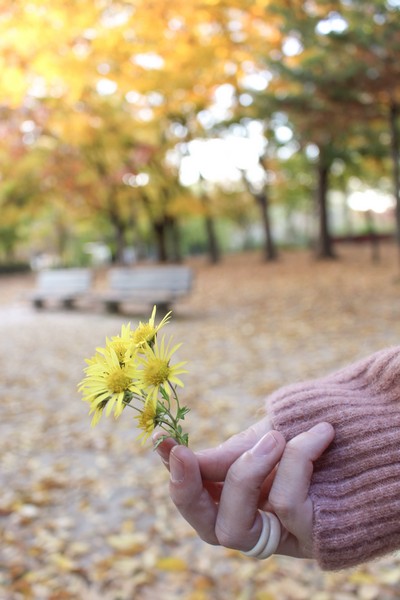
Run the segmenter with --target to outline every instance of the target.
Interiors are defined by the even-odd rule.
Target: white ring
[[[258,541],[252,549],[242,553],[246,556],[261,559],[265,559],[275,553],[280,543],[281,532],[281,528],[279,520],[273,513],[259,511],[262,518],[262,530]]]

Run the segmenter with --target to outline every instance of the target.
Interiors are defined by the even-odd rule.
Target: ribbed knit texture
[[[400,548],[400,346],[378,352],[327,377],[284,387],[267,398],[267,409],[274,426],[288,440],[323,420],[331,423],[335,429],[335,440],[315,465],[310,491],[314,509],[313,538],[315,555],[321,567],[326,570],[336,570],[356,565]]]

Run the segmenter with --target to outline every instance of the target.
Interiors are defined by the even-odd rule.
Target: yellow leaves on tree
[[[0,98],[8,103],[8,92],[14,88],[14,105],[19,97],[21,102],[27,92],[37,96],[60,95],[72,101],[82,98],[88,86],[95,90],[102,78],[117,83],[120,95],[133,91],[145,94],[156,89],[172,93],[177,89],[189,91],[194,85],[199,76],[207,78],[207,85],[215,84],[227,75],[227,65],[233,61],[254,60],[254,48],[261,40],[264,45],[277,35],[276,28],[265,26],[263,15],[265,2],[249,3],[244,0],[229,3],[218,0],[170,3],[165,0],[160,0],[156,3],[142,2],[104,4],[78,1],[70,3],[56,0],[50,4],[20,1],[7,3],[0,24],[0,48],[3,59],[3,76],[0,88]],[[25,80],[25,86],[11,84],[17,80],[13,68],[21,71],[21,80]]]

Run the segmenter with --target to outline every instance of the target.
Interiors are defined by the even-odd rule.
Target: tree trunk
[[[220,262],[221,256],[219,246],[215,229],[215,224],[213,218],[209,215],[205,215],[205,225],[208,241],[209,259],[212,264],[216,264]]]
[[[367,230],[371,247],[371,258],[372,262],[380,262],[380,252],[379,239],[376,234],[374,220],[373,211],[368,209],[365,213],[366,222]]]
[[[166,223],[164,219],[159,221],[153,222],[153,228],[155,236],[155,240],[157,252],[157,258],[159,262],[164,263],[168,261],[167,239],[166,232]]]
[[[58,214],[58,219],[55,225],[56,237],[57,252],[63,265],[67,262],[67,254],[69,237],[68,233],[68,229],[62,221],[60,216]]]
[[[329,166],[322,161],[318,165],[318,180],[316,200],[318,214],[319,228],[316,255],[317,253],[317,258],[336,258],[333,248],[333,245],[329,229],[328,206],[327,198],[329,171]]]
[[[269,200],[265,191],[262,192],[262,193],[254,195],[259,205],[261,212],[261,217],[265,236],[264,257],[266,261],[273,261],[277,259],[277,253],[275,244],[273,239],[272,232],[270,216],[269,205]]]
[[[119,224],[115,224],[115,243],[116,247],[115,250],[115,254],[116,262],[123,265],[124,259],[125,240],[124,237],[124,228]]]
[[[114,199],[118,192],[113,186],[109,191],[107,200],[108,210],[108,215],[114,229],[114,241],[115,247],[112,253],[112,262],[114,263],[123,264],[124,258],[126,225],[118,212],[116,203],[115,203]]]
[[[390,120],[391,142],[391,150],[393,166],[393,184],[394,182],[393,190],[395,201],[396,227],[396,238],[400,261],[400,146],[399,133],[397,125],[397,121],[399,113],[399,108],[396,102],[393,100],[390,107]]]
[[[215,227],[215,223],[210,211],[209,206],[210,202],[205,192],[201,196],[201,201],[204,207],[205,211],[205,228],[208,241],[208,245],[209,259],[211,264],[215,264],[220,263],[221,255],[216,232]]]
[[[183,259],[182,255],[181,244],[181,239],[179,226],[178,222],[176,218],[169,217],[168,221],[169,239],[170,237],[171,256],[172,260],[177,263],[181,263]]]

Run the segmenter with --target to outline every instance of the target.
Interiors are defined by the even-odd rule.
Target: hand
[[[333,440],[334,430],[328,423],[322,423],[299,435],[287,443],[279,432],[273,430],[267,417],[253,426],[217,447],[194,454],[190,449],[178,445],[171,439],[164,440],[157,448],[164,463],[171,472],[170,495],[178,510],[204,541],[243,551],[247,551],[254,547],[260,537],[262,521],[259,509],[275,513],[282,524],[281,538],[276,553],[290,556],[312,558],[312,533],[313,507],[308,492],[313,470],[313,463]]]

